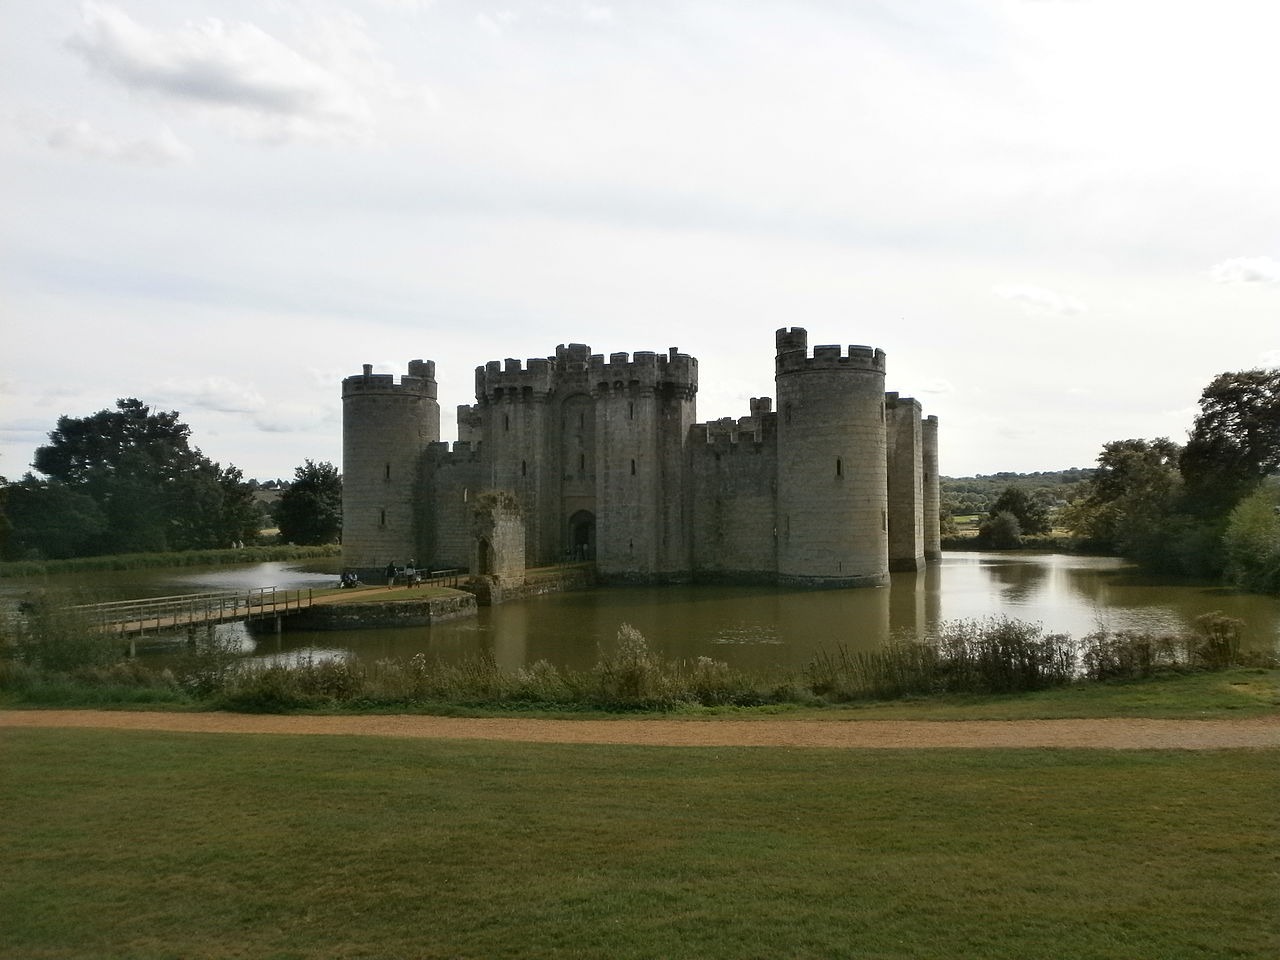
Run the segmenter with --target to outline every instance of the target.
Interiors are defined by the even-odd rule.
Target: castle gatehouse
[[[434,361],[412,360],[401,378],[364,371],[343,381],[343,564],[371,579],[391,561],[510,576],[513,555],[521,568],[574,560],[593,562],[600,579],[641,581],[730,580],[821,586],[884,585],[891,570],[917,570],[940,555],[937,418],[922,418],[919,402],[885,390],[885,353],[866,346],[809,346],[805,329],[777,330],[775,398],[752,398],[747,416],[697,423],[698,360],[679,351],[592,354],[586,344],[559,345],[551,357],[489,362],[475,370],[475,403],[457,407],[458,442],[442,443]]]

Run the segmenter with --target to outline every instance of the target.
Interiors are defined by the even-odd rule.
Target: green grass
[[[1093,958],[1272,958],[1278,954],[1275,840],[1280,827],[1280,753],[1268,752],[872,751],[611,747],[8,729],[0,740],[0,843],[6,852],[0,879],[0,956],[7,958],[139,958],[658,957]]]
[[[329,558],[340,556],[340,545],[307,546],[285,545],[268,545],[237,548],[148,553],[120,554],[52,560],[11,561],[0,563],[0,578],[39,576],[64,573],[78,573],[109,570],[129,570],[151,568],[181,567]]]

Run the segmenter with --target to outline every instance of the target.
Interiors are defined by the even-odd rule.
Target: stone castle
[[[373,374],[371,366],[343,381],[343,565],[375,579],[387,563],[418,559],[420,568],[462,567],[477,575],[520,581],[525,568],[572,560],[592,561],[601,580],[659,581],[719,579],[820,586],[884,585],[891,570],[917,570],[940,555],[937,418],[923,418],[918,401],[885,391],[885,353],[868,347],[815,346],[810,353],[806,330],[794,327],[776,331],[776,411],[770,398],[751,399],[748,416],[696,423],[697,359],[677,351],[593,354],[585,344],[560,345],[551,357],[490,362],[476,369],[476,403],[457,407],[459,441],[442,443],[434,361],[411,360],[405,376]]]

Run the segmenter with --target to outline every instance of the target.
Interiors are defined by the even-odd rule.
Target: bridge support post
[[[274,628],[277,636],[281,635],[283,618],[281,614],[277,613],[274,618]]]

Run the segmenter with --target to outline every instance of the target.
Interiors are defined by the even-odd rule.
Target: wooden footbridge
[[[314,602],[311,589],[286,590],[274,586],[243,591],[197,594],[119,601],[77,606],[75,609],[91,619],[102,631],[130,639],[150,633],[185,631],[192,637],[201,629],[211,630],[218,624],[273,618],[278,632],[282,616],[310,608]]]

